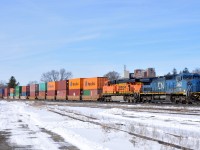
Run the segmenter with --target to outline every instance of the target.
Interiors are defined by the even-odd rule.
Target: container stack
[[[40,83],[39,86],[39,94],[38,99],[42,100],[46,99],[47,87],[47,83]]]
[[[8,98],[10,94],[10,89],[8,88],[4,88],[4,93],[3,97],[4,99],[8,99]]]
[[[39,92],[39,85],[37,84],[34,84],[30,85],[30,94],[29,99],[33,100],[36,99],[37,99]]]
[[[99,99],[102,93],[103,89],[103,87],[106,81],[107,81],[109,80],[105,77],[96,77],[94,78],[88,78],[83,80],[84,84],[83,82],[83,91],[82,100],[95,100],[95,101]]]
[[[20,98],[21,99],[27,99],[30,95],[30,86],[22,86],[22,92]]]
[[[0,89],[0,98],[3,98],[4,93],[4,89],[2,89],[4,88]]]
[[[22,86],[16,86],[15,88],[15,92],[14,99],[20,99],[20,97],[22,90]]]
[[[75,79],[70,79],[69,82],[69,91],[68,100],[82,100],[83,85],[83,82],[84,78],[77,78]]]
[[[10,92],[9,99],[14,99],[14,88],[10,88]]]
[[[69,92],[68,80],[64,80],[62,81],[58,81],[57,91],[57,95],[56,99],[59,100],[67,100],[67,96]]]
[[[47,95],[46,99],[49,100],[55,100],[56,98],[57,90],[57,86],[58,82],[48,82],[47,85]]]

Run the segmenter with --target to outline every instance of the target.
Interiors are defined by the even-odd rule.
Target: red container
[[[57,91],[57,94],[56,99],[59,100],[66,100],[67,99],[68,91],[64,90],[59,90],[61,91]]]
[[[90,96],[95,96],[101,94],[102,94],[103,90],[101,89],[97,89],[93,90],[90,90]]]
[[[57,96],[64,97],[68,95],[66,90],[60,90],[62,91],[57,91]]]
[[[56,91],[52,90],[54,91],[47,91],[47,96],[56,96]]]
[[[25,93],[30,92],[30,86],[22,86],[22,93]]]
[[[8,97],[10,93],[9,90],[9,88],[5,88],[4,91],[4,97]]]
[[[68,88],[68,80],[64,80],[62,81],[58,81],[57,88],[57,90],[60,90],[58,91],[63,90],[67,90]]]
[[[69,96],[80,96],[82,94],[82,90],[80,89],[70,89],[69,92]]]
[[[30,85],[30,92],[34,92],[34,91],[38,92],[39,90],[39,84],[34,84]]]
[[[46,96],[46,92],[44,91],[40,91],[39,94],[39,96]]]
[[[36,96],[34,97],[38,96],[39,93],[37,92],[32,92],[31,90],[30,95],[30,97],[33,97]]]

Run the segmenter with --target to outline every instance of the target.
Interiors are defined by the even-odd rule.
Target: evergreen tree
[[[188,69],[189,68],[184,68],[183,73],[190,73]]]
[[[8,87],[10,88],[14,88],[19,85],[19,82],[17,82],[14,76],[10,76],[12,77],[9,79]]]
[[[173,76],[174,75],[177,75],[177,71],[175,67],[172,71]]]

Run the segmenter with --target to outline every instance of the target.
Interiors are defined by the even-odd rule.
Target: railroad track
[[[58,114],[62,116],[65,116],[70,118],[76,120],[83,122],[85,122],[97,125],[105,128],[114,130],[126,133],[133,136],[143,139],[151,141],[158,142],[158,143],[166,146],[171,146],[169,147],[185,150],[193,150],[191,149],[186,147],[171,143],[167,142],[157,139],[150,137],[135,133],[122,129],[118,128],[114,126],[110,126],[107,124],[102,123],[98,122],[98,119],[93,117],[81,114],[73,111],[69,111],[61,109],[56,109],[48,108],[48,111]],[[82,115],[82,119],[81,117]],[[63,112],[65,113],[62,113]],[[86,119],[83,119],[84,118]]]

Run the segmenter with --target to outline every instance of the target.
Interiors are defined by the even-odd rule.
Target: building
[[[134,72],[134,77],[137,78],[143,78],[152,77],[156,77],[156,73],[154,68],[147,68],[146,70],[140,69],[135,69]]]

